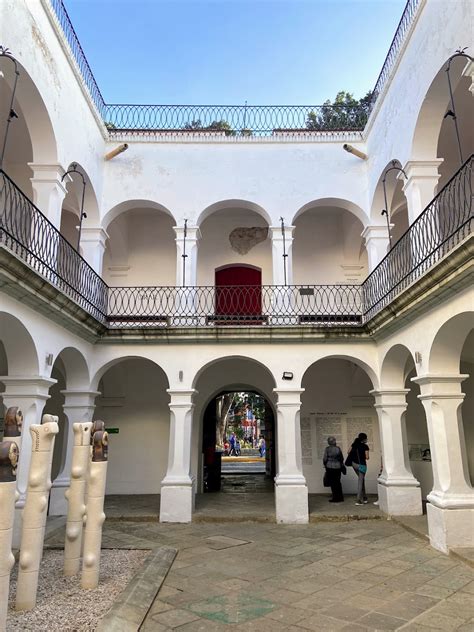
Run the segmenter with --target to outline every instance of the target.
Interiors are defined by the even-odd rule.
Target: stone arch
[[[372,388],[375,389],[379,388],[379,380],[376,369],[365,361],[354,356],[343,354],[332,354],[330,353],[319,358],[314,361],[308,366],[307,366],[302,375],[301,386],[302,386],[305,376],[312,366],[321,361],[334,359],[339,360],[346,360],[356,365],[364,371],[367,375],[372,384]]]
[[[370,212],[371,222],[376,225],[379,224],[385,224],[385,217],[381,215],[381,211],[385,209],[385,203],[383,191],[383,180],[386,170],[393,166],[403,168],[399,159],[391,159],[384,167],[381,172],[374,190],[370,206]],[[403,192],[403,180],[397,176],[402,173],[392,169],[387,175],[385,184],[387,195],[387,202],[391,218],[406,202],[405,196]]]
[[[467,337],[474,328],[473,324],[474,320],[474,312],[468,311],[454,316],[444,323],[437,332],[432,343],[429,354],[428,372],[436,374],[458,374],[460,370],[460,360],[462,351]]]
[[[387,388],[397,388],[404,389],[407,376],[415,365],[412,352],[404,345],[400,344],[396,344],[388,350],[383,359],[381,365],[381,376],[380,380],[382,389]]]
[[[108,361],[96,369],[91,380],[91,390],[97,390],[100,380],[107,371],[114,366],[126,360],[143,360],[157,366],[163,374],[166,380],[167,388],[169,388],[169,379],[166,372],[157,362],[145,356],[131,354],[129,355],[123,355]]]
[[[446,63],[445,61],[429,85],[417,117],[412,139],[411,150],[411,160],[431,160],[437,157],[438,141],[445,114],[449,107],[449,91],[446,73]],[[463,79],[463,71],[468,61],[464,58],[455,58],[451,64],[451,78],[453,93]]]
[[[341,198],[335,198],[330,197],[326,198],[320,198],[309,202],[302,206],[295,214],[292,219],[292,225],[297,218],[310,209],[322,207],[331,208],[341,208],[350,212],[361,222],[363,227],[367,226],[370,222],[368,215],[360,206],[349,200]]]
[[[201,226],[205,220],[215,213],[227,209],[240,209],[253,211],[264,219],[268,226],[272,226],[272,221],[270,216],[264,208],[258,204],[247,200],[239,199],[229,199],[213,203],[204,209],[200,214],[196,222],[196,226]]]
[[[89,388],[90,382],[89,367],[86,359],[82,353],[77,348],[71,347],[64,347],[57,355],[53,364],[60,361],[64,370],[64,374],[67,389],[76,390],[84,389],[85,390]]]
[[[198,389],[200,379],[205,373],[209,369],[214,366],[223,362],[225,363],[239,361],[248,362],[262,370],[264,373],[270,380],[272,389],[276,387],[276,382],[272,371],[265,365],[261,362],[249,356],[239,355],[225,355],[213,359],[201,367],[196,373],[193,379],[192,388]],[[232,382],[237,384],[240,381],[232,379],[231,382],[225,377],[223,384],[225,388]],[[264,393],[271,400],[273,396],[271,392]]]
[[[24,121],[28,132],[31,154],[31,161],[40,164],[53,164],[58,162],[58,156],[56,136],[47,107],[39,89],[24,66],[17,60],[19,75],[13,108],[18,115],[20,122],[17,128],[21,128],[21,121]],[[6,100],[9,106],[14,77],[13,64],[4,57],[0,57],[0,63],[4,77],[0,77],[0,85],[3,84],[3,88],[0,92],[4,95],[1,102],[2,110]],[[14,130],[16,121],[14,120],[12,124],[5,157],[8,162],[11,155],[18,143],[18,139]],[[0,128],[3,133],[4,116]]]
[[[6,355],[9,375],[22,376],[33,376],[39,374],[39,362],[37,346],[27,329],[18,318],[5,312],[0,312],[0,340],[3,344]]]
[[[172,218],[176,224],[176,219],[170,210],[156,201],[143,199],[131,199],[118,203],[107,212],[102,219],[101,224],[102,228],[106,230],[113,220],[117,218],[120,215],[128,211],[135,209],[152,209],[166,214]]]
[[[72,170],[74,163],[77,167],[77,169],[83,176],[86,184],[84,200],[84,212],[88,215],[84,219],[83,226],[97,227],[100,222],[99,205],[96,191],[93,183],[86,169],[78,161],[72,161],[66,171]],[[65,183],[67,192],[62,206],[64,210],[74,214],[79,218],[81,206],[83,186],[82,179],[79,174],[72,173],[65,179]]]
[[[368,272],[368,257],[362,234],[365,226],[369,224],[369,219],[361,208],[350,201],[336,198],[323,198],[308,203],[298,210],[292,221],[295,228],[291,248],[292,255],[290,261],[293,273],[293,284],[350,284],[362,282]]]

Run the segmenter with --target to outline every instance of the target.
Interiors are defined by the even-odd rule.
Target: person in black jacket
[[[325,449],[323,460],[324,467],[326,468],[326,476],[331,487],[332,497],[329,502],[339,503],[344,501],[344,499],[341,482],[341,474],[345,468],[343,455],[341,449],[337,446],[335,437],[332,436],[327,438],[328,445]]]
[[[368,504],[368,501],[365,486],[365,475],[367,471],[367,462],[369,459],[369,448],[367,444],[367,435],[362,432],[358,436],[353,442],[346,461],[346,465],[352,466],[358,478],[358,483],[357,500],[356,505]]]

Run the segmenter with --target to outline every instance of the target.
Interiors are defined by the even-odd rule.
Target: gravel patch
[[[80,575],[69,577],[63,577],[63,551],[45,550],[40,572],[39,584],[36,609],[29,612],[17,612],[13,609],[16,590],[18,564],[13,570],[10,583],[10,607],[7,624],[7,632],[19,631],[38,632],[78,632],[95,630],[100,619],[108,612],[116,598],[143,564],[150,552],[145,550],[114,550],[102,550],[99,587],[92,590],[85,590],[80,587]]]

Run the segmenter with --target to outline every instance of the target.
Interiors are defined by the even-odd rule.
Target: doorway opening
[[[263,323],[262,308],[262,292],[261,269],[254,266],[233,264],[216,269],[215,274],[215,316],[216,324],[235,324],[243,322],[253,325]]]
[[[273,480],[276,470],[274,431],[274,415],[272,407],[260,393],[250,390],[223,390],[209,402],[205,410],[203,420],[203,493],[213,493],[218,492],[243,494],[273,492]]]

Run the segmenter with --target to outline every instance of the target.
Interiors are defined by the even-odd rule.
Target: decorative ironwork
[[[450,104],[451,108],[446,113],[444,117],[450,116],[453,119],[457,143],[461,166],[463,163],[463,155],[456,110],[450,74],[452,60],[460,57],[471,62],[474,62],[474,58],[473,58],[465,52],[466,48],[463,49],[458,49],[448,60],[445,70],[447,74],[449,92],[450,96]]]
[[[72,55],[77,64],[85,85],[99,113],[103,117],[105,103],[102,95],[78,38],[62,0],[49,0],[49,1],[68,44]]]
[[[80,248],[80,244],[82,229],[83,219],[88,217],[84,210],[84,203],[85,197],[86,181],[84,176],[81,171],[77,170],[77,164],[73,162],[71,170],[69,170],[62,176],[61,181],[63,182],[66,177],[71,174],[77,174],[81,177],[82,183],[82,189],[81,206],[79,219],[79,223],[77,243],[77,252]]]
[[[362,285],[243,286],[159,287],[109,287],[1,169],[0,172],[0,244],[7,248],[98,320],[113,328],[235,326],[285,326],[310,324],[328,327],[339,326],[361,327],[466,237],[473,230],[474,154],[465,163],[400,239]]]
[[[73,300],[100,322],[105,322],[107,303],[107,285],[40,211],[2,170],[0,170],[0,244],[3,245]]]
[[[372,95],[371,108],[372,110],[386,83],[389,78],[396,63],[399,57],[402,46],[410,29],[419,6],[422,0],[407,0],[407,2],[394,36],[391,43],[386,57],[380,73],[378,77]]]
[[[362,288],[356,285],[252,286],[229,286],[165,287],[110,287],[107,319],[109,326],[125,328],[170,326],[181,327],[270,325],[277,326],[307,324],[326,326],[343,325],[359,327],[362,323]]]
[[[474,154],[470,157],[407,230],[377,267],[362,284],[365,310],[364,321],[368,321],[379,311],[388,304],[409,285],[421,276],[472,231],[474,215]]]
[[[151,132],[167,132],[176,134],[197,133],[213,136],[244,137],[285,134],[289,132],[322,132],[363,131],[367,118],[367,108],[363,106],[329,105],[178,105],[152,105],[112,104],[105,105],[104,114],[105,123],[110,133],[126,133],[130,135],[141,135]]]
[[[391,171],[395,170],[403,174],[407,180],[407,175],[401,166],[398,166],[396,160],[391,160],[391,166],[386,169],[383,175],[382,183],[383,187],[384,201],[385,206],[381,213],[381,214],[386,216],[387,228],[390,249],[392,248],[392,244],[391,229],[390,225],[391,223],[391,217],[387,198],[386,185],[387,174]]]

